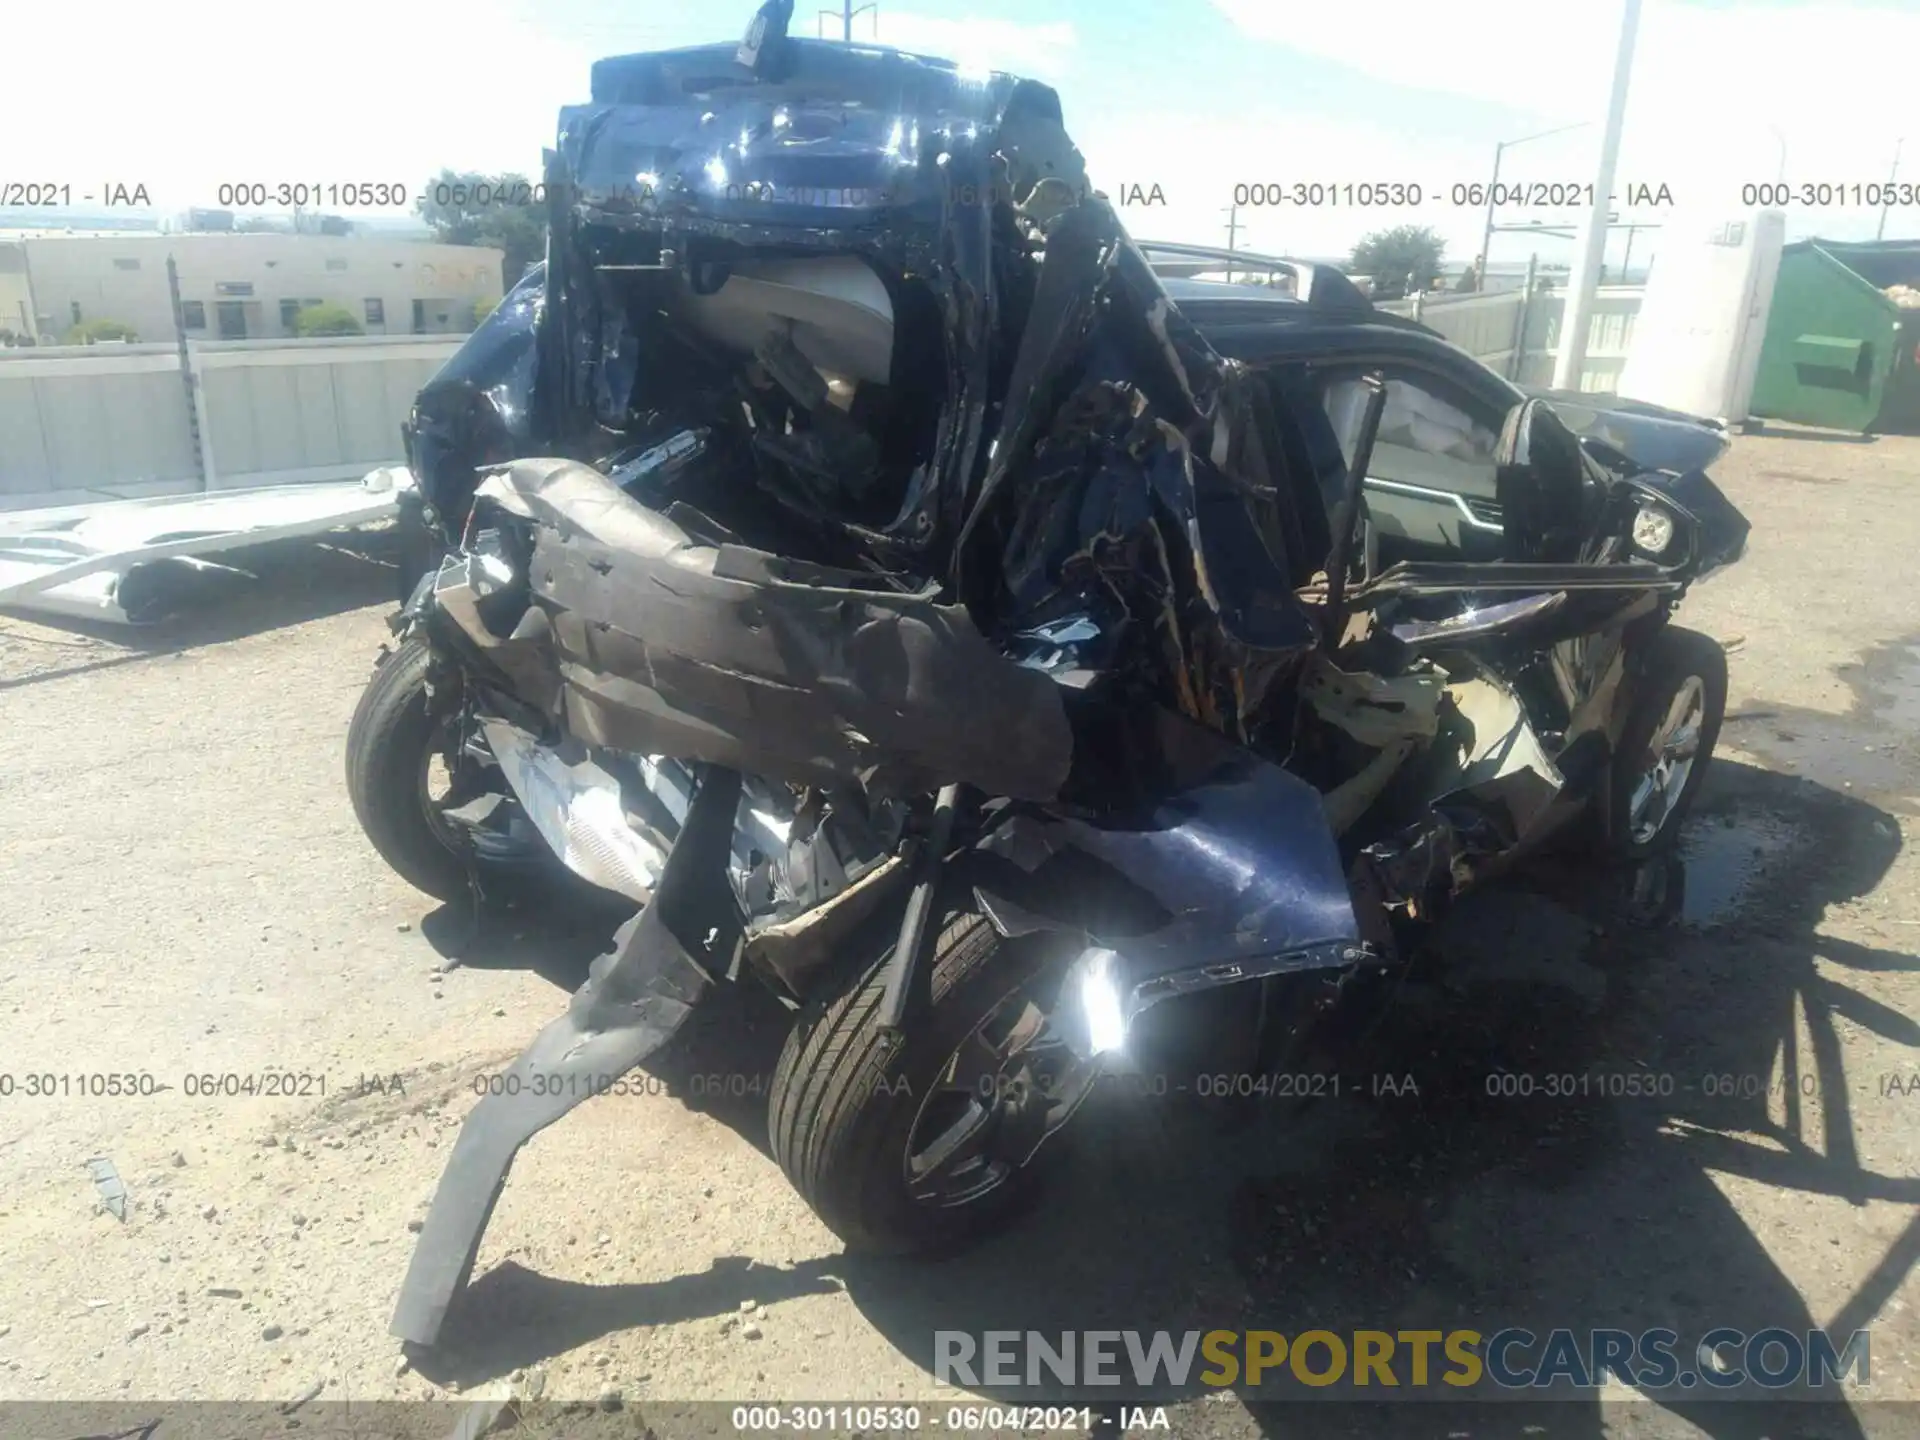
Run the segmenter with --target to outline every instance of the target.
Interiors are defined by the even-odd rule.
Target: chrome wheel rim
[[[903,1161],[907,1191],[919,1202],[948,1209],[973,1204],[1004,1185],[1030,1161],[1043,1142],[1063,1125],[1091,1091],[1099,1071],[1098,1061],[1076,1057],[1047,1013],[1025,985],[1003,998],[954,1050],[936,1074],[931,1091],[920,1104],[908,1136]]]
[[[1661,834],[1685,790],[1697,758],[1706,708],[1705,682],[1698,676],[1689,675],[1676,689],[1663,716],[1648,742],[1643,764],[1629,795],[1629,836],[1637,846],[1650,843]]]

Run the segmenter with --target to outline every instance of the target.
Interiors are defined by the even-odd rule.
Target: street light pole
[[[1892,169],[1889,176],[1887,192],[1883,194],[1883,203],[1876,231],[1876,240],[1883,238],[1893,184],[1897,177],[1903,141],[1903,137],[1896,142]]]
[[[1599,269],[1603,259],[1619,144],[1624,121],[1641,0],[1623,0],[1621,24],[1610,98],[1592,200],[1585,222],[1575,271],[1570,278],[1552,384],[1555,390],[1577,389],[1585,357]]]
[[[1494,226],[1496,202],[1502,156],[1508,142],[1497,142],[1492,176],[1489,185],[1487,208],[1482,244],[1479,254],[1479,266],[1478,289],[1482,292],[1487,291],[1491,238]]]
[[[1484,292],[1487,287],[1487,275],[1491,238],[1495,228],[1495,215],[1502,156],[1506,148],[1582,128],[1591,122],[1580,123],[1497,143],[1492,178],[1489,184],[1487,209],[1480,258],[1479,289]]]

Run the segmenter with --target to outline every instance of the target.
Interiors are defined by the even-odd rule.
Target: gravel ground
[[[384,627],[393,575],[376,538],[266,552],[274,583],[214,616],[138,637],[0,618],[0,856],[9,920],[0,943],[0,1173],[0,1400],[408,1400],[464,1394],[534,1371],[556,1402],[620,1390],[632,1414],[692,1399],[934,1400],[933,1329],[1568,1327],[1872,1327],[1874,1400],[1849,1414],[1808,1407],[1572,1402],[1466,1420],[1431,1404],[1316,1413],[1312,1434],[1906,1435],[1920,1433],[1914,1264],[1920,1238],[1920,1063],[1920,867],[1905,847],[1920,800],[1920,615],[1908,576],[1920,539],[1920,441],[1785,431],[1740,438],[1720,477],[1755,525],[1749,558],[1690,597],[1683,620],[1731,645],[1731,716],[1689,843],[1684,925],[1635,930],[1594,877],[1543,869],[1525,898],[1463,909],[1447,942],[1462,958],[1448,985],[1414,993],[1342,1066],[1414,1076],[1420,1093],[1351,1098],[1284,1115],[1102,1095],[1053,1161],[1046,1203],[1004,1237],[937,1267],[845,1258],[764,1154],[763,1079],[780,1039],[779,1016],[747,997],[715,1012],[653,1094],[599,1098],[540,1136],[520,1159],[488,1233],[469,1309],[445,1355],[407,1366],[385,1328],[412,1236],[475,1088],[557,1010],[603,938],[588,920],[509,916],[480,933],[395,879],[359,836],[341,782],[341,741]],[[1303,1408],[1251,1395],[1167,1396],[1183,1434],[1307,1434]],[[1661,1100],[1489,1098],[1486,1074],[1575,1071],[1670,1076]],[[107,1156],[129,1191],[124,1222],[101,1208],[86,1162]],[[188,1078],[264,1074],[288,1094],[225,1094]]]

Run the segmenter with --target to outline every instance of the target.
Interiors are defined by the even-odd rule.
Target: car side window
[[[1473,496],[1492,497],[1495,491],[1494,450],[1497,434],[1419,375],[1388,373],[1386,402],[1370,466],[1370,478]],[[1359,375],[1343,375],[1327,380],[1320,397],[1345,455],[1350,461],[1366,407],[1366,389]]]

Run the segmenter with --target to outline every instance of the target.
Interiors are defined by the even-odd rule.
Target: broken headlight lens
[[[1675,531],[1674,517],[1657,507],[1649,505],[1639,509],[1633,524],[1631,535],[1633,546],[1647,556],[1657,558],[1665,553],[1672,543]]]

